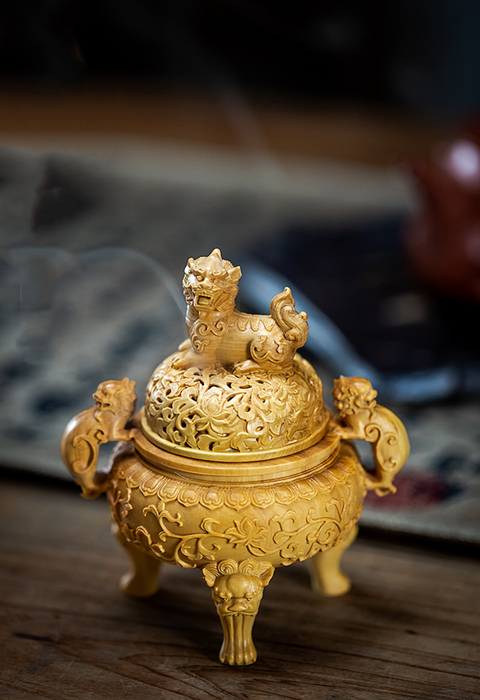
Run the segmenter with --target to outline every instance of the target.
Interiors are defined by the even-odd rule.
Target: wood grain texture
[[[305,564],[278,570],[265,595],[254,631],[260,659],[254,666],[233,668],[220,665],[217,656],[221,633],[211,595],[199,572],[164,566],[159,594],[142,601],[127,598],[118,591],[118,580],[126,567],[125,557],[110,535],[108,506],[103,500],[83,501],[71,490],[6,480],[1,484],[0,651],[0,694],[1,698],[71,699],[96,698],[225,700],[231,698],[261,700],[272,698],[347,700],[414,698],[465,700],[480,698],[480,617],[478,599],[480,568],[477,561],[464,556],[359,540],[345,555],[345,568],[355,583],[350,594],[340,599],[318,599],[311,593]]]

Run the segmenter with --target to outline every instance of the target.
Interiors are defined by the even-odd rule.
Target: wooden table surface
[[[198,571],[165,565],[160,591],[150,600],[129,599],[118,590],[118,579],[127,567],[124,555],[110,534],[107,501],[83,501],[73,487],[6,473],[0,483],[2,537],[0,541],[0,698],[66,699],[92,698],[225,700],[229,698],[264,700],[271,698],[357,700],[409,698],[471,700],[480,697],[480,567],[474,552],[459,554],[443,548],[416,546],[361,537],[344,558],[345,569],[355,581],[351,593],[340,599],[317,599],[310,590],[306,564],[299,564],[277,571],[263,598],[254,633],[260,661],[249,667],[224,667],[217,660],[222,633],[210,592]]]

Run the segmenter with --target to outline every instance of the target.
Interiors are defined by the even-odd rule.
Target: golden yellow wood
[[[132,568],[120,581],[125,593],[143,598],[156,592],[159,567],[163,562],[200,569],[213,597],[225,633],[219,660],[230,665],[246,665],[257,660],[251,632],[263,593],[277,567],[311,559],[312,588],[326,597],[347,593],[351,584],[340,568],[341,554],[354,540],[366,490],[374,490],[380,496],[395,492],[392,479],[408,458],[409,442],[403,425],[392,412],[376,403],[376,393],[368,381],[359,377],[337,379],[333,393],[337,416],[324,407],[321,381],[309,364],[295,352],[304,344],[308,333],[306,313],[298,313],[288,287],[272,300],[270,316],[241,314],[234,309],[241,269],[222,259],[218,248],[210,256],[188,261],[183,283],[187,306],[188,340],[156,369],[147,387],[145,406],[135,417],[134,382],[103,381],[94,395],[95,406],[74,417],[65,430],[61,448],[64,462],[89,499],[106,491],[114,521],[114,533],[130,557]],[[376,470],[370,473],[363,468],[350,438],[370,441]],[[114,449],[107,474],[96,474],[99,443],[120,440]]]

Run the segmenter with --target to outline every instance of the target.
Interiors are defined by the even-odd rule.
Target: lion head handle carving
[[[296,311],[290,289],[286,288],[272,300],[269,316],[240,313],[235,308],[235,300],[238,293],[238,281],[241,276],[240,266],[235,267],[228,261],[223,259],[219,249],[215,249],[209,256],[196,259],[190,258],[185,269],[183,288],[187,304],[186,321],[189,337],[179,348],[180,352],[174,363],[176,369],[192,367],[202,368],[220,365],[241,373],[257,370],[283,371],[291,365],[296,350],[304,344],[308,336],[307,313]]]
[[[132,439],[135,431],[126,429],[126,425],[133,416],[136,406],[135,382],[126,378],[121,381],[113,380],[101,382],[93,396],[95,402],[94,406],[77,415],[68,423],[63,434],[61,444],[61,457],[67,468],[81,487],[83,497],[94,498],[106,490],[105,474],[101,477],[96,472],[100,444],[118,440],[127,441]]]
[[[392,482],[394,477],[406,462],[410,451],[409,441],[404,425],[394,413],[376,402],[377,393],[368,380],[360,377],[346,378],[342,376],[334,382],[333,397],[335,406],[340,418],[334,425],[334,431],[345,439],[362,439],[371,443],[375,467],[374,473],[366,472],[366,486],[381,496],[397,491]]]
[[[342,376],[338,379],[334,380],[334,388],[332,392],[335,407],[338,413],[343,417],[357,413],[361,410],[373,410],[376,405],[377,392],[373,388],[369,381],[360,377],[346,378]]]

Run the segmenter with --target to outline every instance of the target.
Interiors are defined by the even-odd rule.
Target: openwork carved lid
[[[247,461],[262,460],[296,452],[311,446],[323,437],[328,419],[323,406],[321,382],[310,365],[297,354],[290,369],[280,373],[260,370],[239,376],[225,369],[175,369],[173,356],[164,361],[155,371],[149,383],[142,423],[143,432],[150,441],[165,450],[195,458],[217,461]]]
[[[307,340],[308,328],[306,313],[297,313],[290,290],[286,288],[272,300],[269,317],[237,312],[235,302],[241,270],[223,259],[218,248],[210,256],[189,261],[185,270],[183,286],[187,304],[186,322],[190,338],[180,346],[178,353],[167,358],[154,372],[147,387],[146,401],[142,417],[142,432],[151,443],[169,452],[200,460],[244,462],[266,460],[299,452],[317,443],[325,434],[329,417],[324,408],[321,382],[310,364],[295,353]]]

